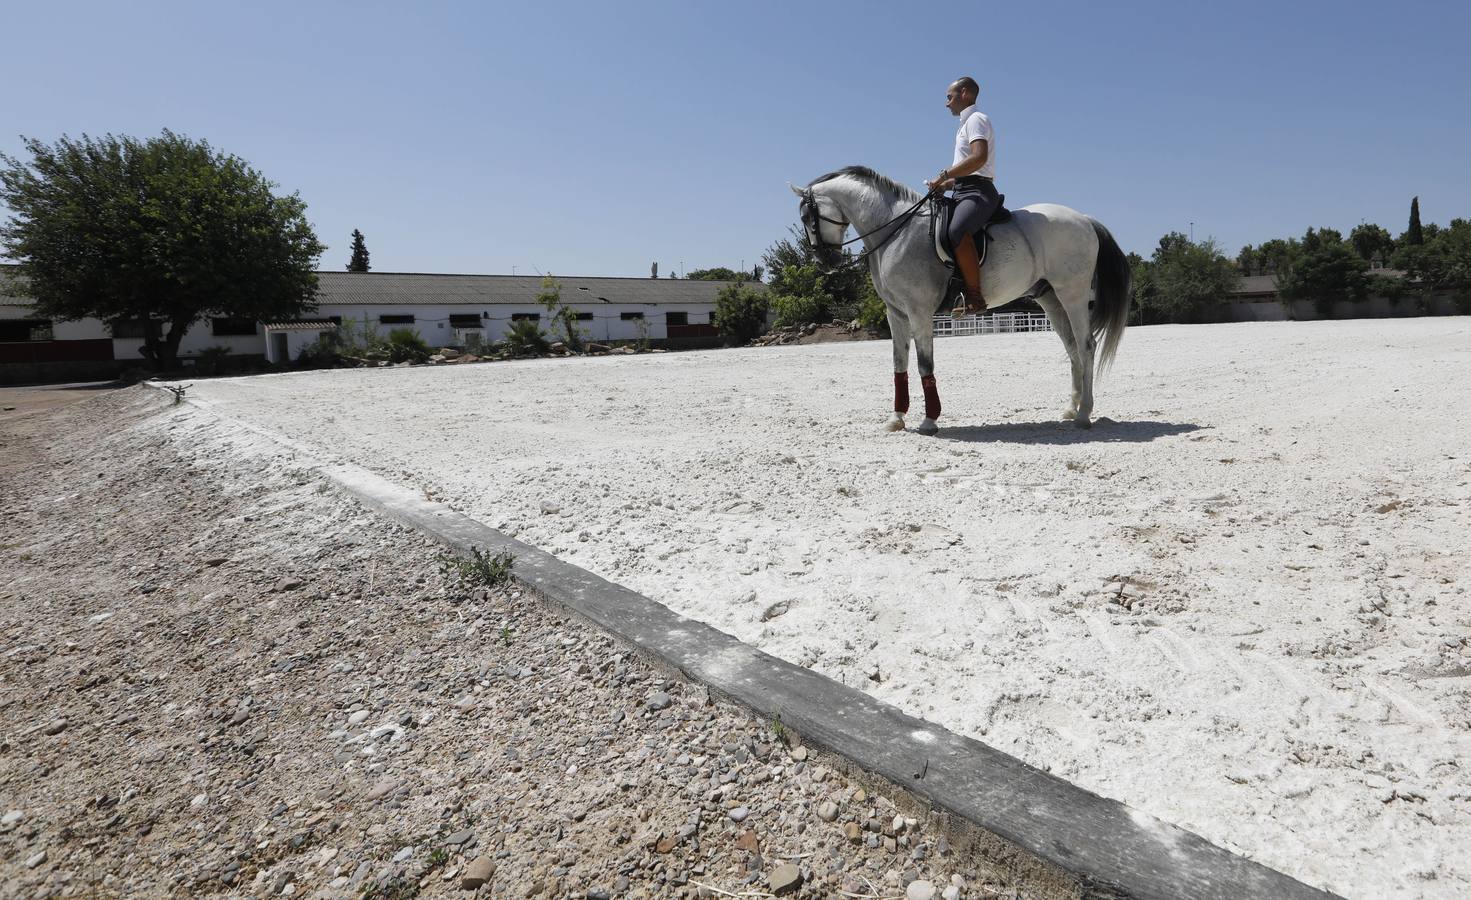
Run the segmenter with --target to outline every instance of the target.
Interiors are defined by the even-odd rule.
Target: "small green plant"
[[[785,746],[788,742],[788,732],[781,720],[779,712],[773,718],[772,727],[772,731],[777,741]]]
[[[450,852],[444,847],[438,847],[429,854],[428,861],[429,867],[432,869],[437,868],[445,864],[450,859]]]
[[[508,647],[511,645],[511,633],[509,627],[501,627],[500,636],[504,645]]]
[[[492,587],[508,582],[511,577],[515,557],[509,550],[495,553],[471,546],[468,556],[440,556],[441,571],[444,576],[455,580],[463,587]]]

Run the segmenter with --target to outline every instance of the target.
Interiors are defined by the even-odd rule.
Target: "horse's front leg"
[[[927,316],[917,323],[912,323],[918,365],[925,402],[925,417],[916,430],[921,435],[935,435],[938,431],[936,420],[942,411],[934,374],[933,343],[933,319]]]
[[[894,385],[894,400],[893,411],[884,428],[889,431],[902,431],[905,427],[904,416],[909,410],[908,363],[910,336],[910,330],[907,319],[904,315],[889,306],[887,313],[891,334],[893,351]]]

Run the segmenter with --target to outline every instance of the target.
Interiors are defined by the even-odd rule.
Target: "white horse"
[[[820,177],[804,188],[791,187],[802,199],[799,208],[808,239],[828,272],[844,264],[843,239],[850,224],[860,233],[875,290],[886,304],[893,345],[896,403],[885,428],[902,431],[909,404],[908,361],[910,340],[915,343],[925,400],[925,416],[917,432],[935,435],[941,408],[933,376],[933,318],[943,300],[950,273],[938,255],[930,226],[933,213],[924,196],[867,168],[854,166]],[[1011,221],[991,226],[992,239],[982,271],[982,292],[994,306],[1030,297],[1042,306],[1070,356],[1073,393],[1061,416],[1084,429],[1091,426],[1096,349],[1099,374],[1112,362],[1127,321],[1130,275],[1127,260],[1106,228],[1091,217],[1057,204],[1037,204],[1014,210]]]

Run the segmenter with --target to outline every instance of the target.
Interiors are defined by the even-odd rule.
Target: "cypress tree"
[[[1421,245],[1424,241],[1418,202],[1418,195],[1412,199],[1408,231],[1406,235],[1406,242],[1411,245]]]
[[[369,259],[369,253],[366,247],[364,237],[360,230],[354,229],[352,237],[351,259],[346,268],[348,272],[361,272],[365,273],[370,270]]]

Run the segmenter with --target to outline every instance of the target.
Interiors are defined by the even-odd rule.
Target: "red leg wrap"
[[[925,416],[930,419],[937,419],[941,413],[941,405],[936,385],[935,376],[931,374],[922,376],[921,381],[925,399]]]
[[[908,372],[896,372],[894,376],[895,388],[894,411],[902,415],[908,412],[910,404],[908,378]]]

